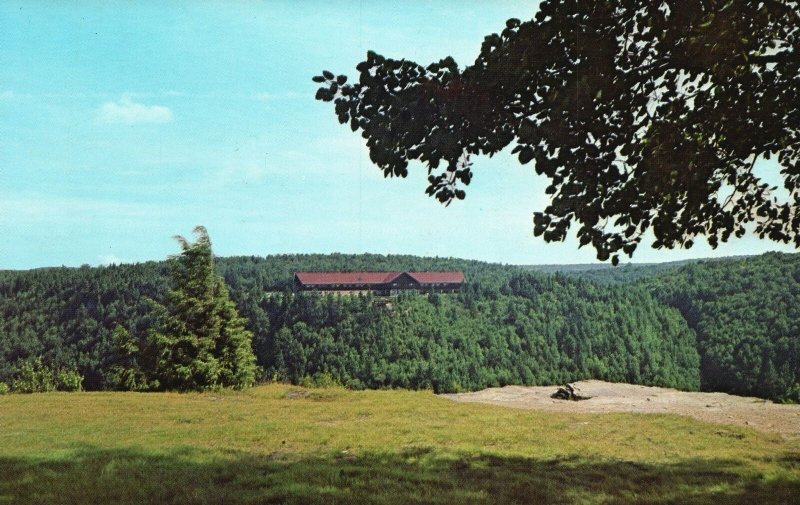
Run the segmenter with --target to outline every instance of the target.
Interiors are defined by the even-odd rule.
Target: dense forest
[[[705,390],[800,401],[800,295],[800,254],[769,253],[758,257],[697,262],[673,271],[638,282],[637,286],[645,289],[661,302],[679,310],[696,335],[701,361],[701,386]]]
[[[696,336],[701,360],[701,389],[709,391],[719,391],[778,399],[800,401],[800,285],[800,254],[768,253],[760,256],[719,258],[655,264],[629,264],[615,268],[608,265],[528,266],[523,268],[535,271],[555,272],[605,285],[632,285],[644,289],[660,302],[679,310]]]
[[[600,379],[695,389],[699,386],[698,361],[693,336],[676,311],[662,307],[643,291],[603,290],[590,283],[559,278],[522,274],[511,277],[508,289],[482,297],[466,291],[460,295],[402,295],[392,303],[391,312],[374,304],[371,297],[285,296],[271,298],[266,306],[271,330],[266,340],[274,346],[260,353],[267,372],[294,382],[307,375],[325,371],[352,387],[383,387],[432,388],[436,391],[453,391],[511,384],[550,384],[592,377]]]
[[[643,267],[591,270],[585,279],[578,268],[566,274],[535,272],[524,268],[448,258],[337,254],[217,258],[215,265],[253,336],[253,347],[264,378],[300,382],[306,380],[334,380],[353,388],[432,388],[437,391],[467,390],[506,384],[550,384],[589,378],[682,388],[726,391],[778,399],[798,399],[800,255],[777,255],[651,268],[631,275],[623,270]],[[11,382],[22,365],[38,358],[55,369],[78,370],[86,389],[108,389],[109,370],[115,363],[113,332],[119,325],[141,340],[154,323],[150,299],[161,303],[168,290],[170,260],[129,265],[0,272],[0,382]],[[468,281],[459,294],[416,293],[399,296],[387,307],[370,296],[329,296],[291,293],[293,271],[463,270]],[[598,275],[622,277],[618,279],[597,279]]]
[[[621,263],[616,267],[607,263],[563,265],[526,265],[521,267],[526,270],[547,273],[558,273],[569,276],[593,281],[605,285],[612,284],[616,285],[633,283],[640,280],[663,276],[669,272],[691,264],[745,259],[746,257],[738,256],[703,259],[693,259],[659,263]]]

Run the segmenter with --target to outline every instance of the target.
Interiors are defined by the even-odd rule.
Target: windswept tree
[[[472,178],[471,157],[482,154],[493,155],[511,144],[521,163],[535,162],[536,172],[549,178],[550,205],[533,215],[533,232],[547,241],[563,241],[574,222],[580,245],[592,244],[600,260],[618,261],[619,251],[631,256],[647,231],[652,230],[655,248],[691,247],[696,236],[705,236],[712,248],[732,235],[742,236],[750,225],[759,237],[800,246],[800,3],[796,0],[705,0],[690,2],[673,0],[565,1],[544,0],[533,21],[508,20],[503,31],[486,37],[474,65],[461,69],[451,57],[425,66],[403,59],[391,59],[372,52],[357,66],[358,82],[348,84],[347,77],[326,71],[313,79],[322,85],[316,99],[334,102],[338,119],[365,137],[372,161],[388,176],[406,176],[409,161],[416,160],[428,165],[428,194],[447,204],[466,195],[463,188]],[[753,171],[757,160],[777,156],[787,197],[783,199]]]
[[[210,239],[205,228],[199,225],[194,231],[198,238],[193,244],[181,236],[175,236],[183,251],[175,259],[172,275],[172,288],[166,296],[164,305],[152,302],[158,323],[148,336],[152,357],[151,386],[157,389],[198,390],[219,386],[241,388],[254,384],[257,369],[252,346],[252,333],[245,329],[245,321],[238,313],[221,276],[215,273]]]

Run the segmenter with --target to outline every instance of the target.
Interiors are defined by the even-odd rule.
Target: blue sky
[[[576,240],[550,245],[532,236],[532,213],[546,206],[545,181],[508,154],[474,160],[475,177],[464,200],[445,208],[425,195],[424,167],[412,166],[408,179],[387,179],[370,163],[361,138],[337,123],[331,105],[315,101],[312,77],[324,69],[351,75],[368,50],[425,63],[451,55],[463,66],[472,62],[485,35],[500,30],[508,17],[531,18],[536,2],[520,1],[464,2],[394,2],[368,1],[246,2],[4,2],[0,4],[0,230],[0,269],[158,260],[178,251],[172,235],[189,234],[197,223],[207,226],[218,256],[303,252],[365,252],[450,256],[520,264],[594,262],[592,249],[578,249]],[[713,250],[701,243],[689,251],[657,251],[642,246],[633,259],[638,262],[757,253],[788,248],[749,237]]]

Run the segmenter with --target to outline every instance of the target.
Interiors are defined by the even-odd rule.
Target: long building
[[[414,290],[426,292],[451,292],[458,291],[463,284],[465,279],[463,272],[457,271],[449,272],[296,272],[294,276],[294,291],[316,291],[326,293],[336,293],[345,294],[368,293],[384,296],[392,295],[402,291]]]

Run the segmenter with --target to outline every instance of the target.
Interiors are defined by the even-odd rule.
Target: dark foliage
[[[461,70],[451,56],[427,66],[370,52],[359,65],[356,83],[326,71],[313,79],[322,85],[315,98],[334,102],[338,119],[365,137],[372,161],[388,176],[406,177],[408,161],[418,160],[428,166],[428,193],[446,204],[465,197],[463,187],[473,179],[470,156],[496,153],[511,144],[521,163],[535,162],[536,172],[550,178],[551,204],[534,215],[534,233],[548,241],[564,240],[573,221],[581,245],[592,244],[600,260],[618,261],[620,251],[631,256],[647,230],[654,232],[653,248],[691,247],[696,236],[705,236],[711,245],[745,233],[748,222],[760,237],[800,245],[800,5],[797,1],[700,1],[696,2],[625,0],[613,2],[543,1],[534,20],[509,19],[501,33],[488,35],[474,64]],[[777,156],[788,200],[781,202],[752,170],[757,159]]]

